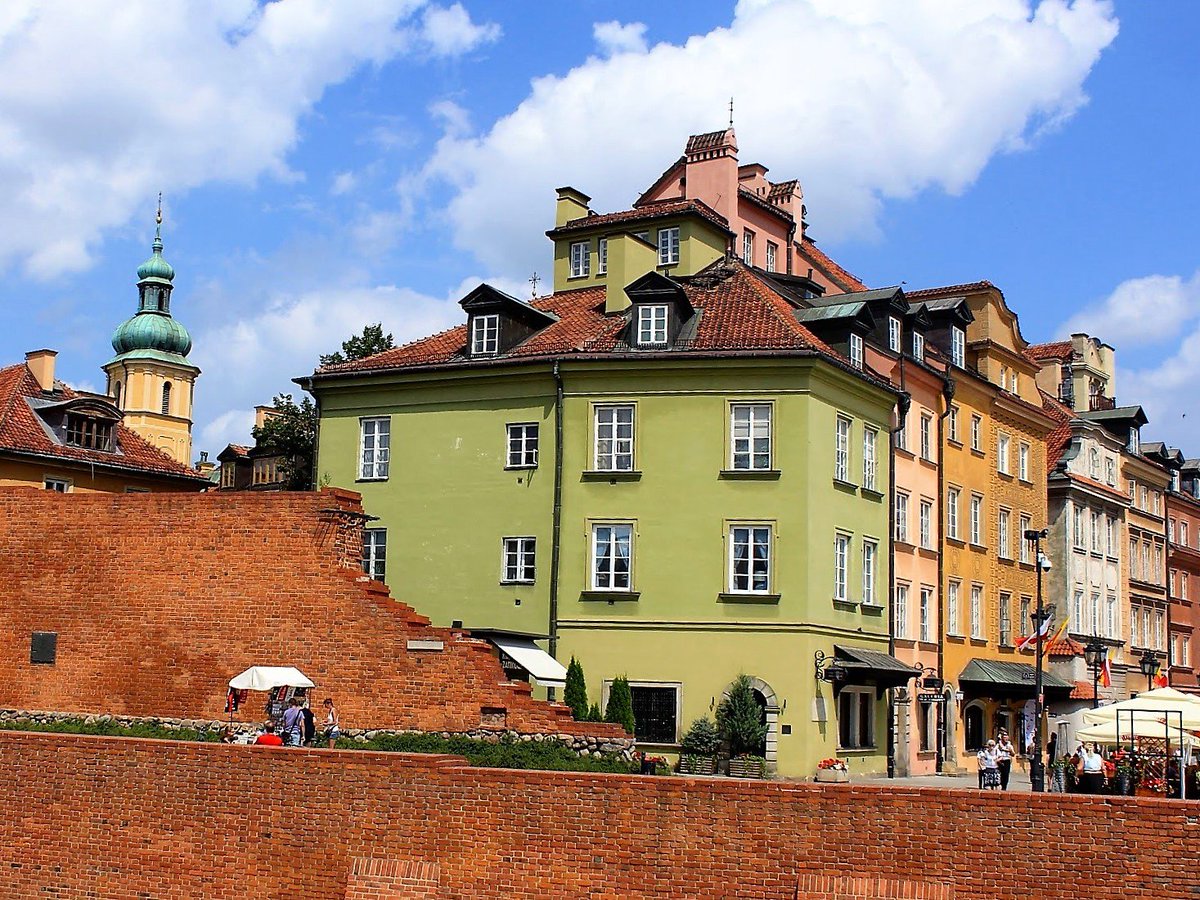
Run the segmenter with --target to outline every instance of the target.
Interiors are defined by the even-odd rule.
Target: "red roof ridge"
[[[995,288],[994,284],[987,280],[978,280],[980,281],[927,288],[905,292],[907,297],[912,298],[928,297],[940,295],[947,295],[959,293],[968,293]]]
[[[1036,361],[1047,359],[1059,359],[1067,362],[1074,356],[1073,344],[1068,340],[1027,345],[1026,354]]]

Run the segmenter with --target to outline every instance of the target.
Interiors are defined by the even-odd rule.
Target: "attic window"
[[[849,358],[852,365],[857,368],[863,368],[863,339],[861,335],[851,333],[849,337]]]
[[[914,332],[912,336],[912,354],[915,359],[923,361],[925,350],[925,340],[924,335],[918,332]]]
[[[1140,453],[1140,431],[1138,427],[1132,426],[1129,430],[1129,435],[1127,448],[1129,452],[1136,454]]]
[[[894,352],[900,352],[901,346],[901,321],[895,316],[889,318],[889,349]]]
[[[113,448],[113,423],[86,416],[75,414],[69,414],[67,418],[67,444],[84,449],[111,452]]]
[[[488,315],[475,315],[472,320],[472,335],[471,352],[473,356],[492,355],[498,353],[499,337],[499,314],[490,314]]]
[[[664,304],[649,305],[639,306],[637,312],[637,323],[638,345],[644,347],[659,347],[666,346],[667,340],[668,306]]]
[[[954,365],[961,368],[965,367],[965,332],[960,328],[956,327],[952,327],[951,332],[951,360]]]

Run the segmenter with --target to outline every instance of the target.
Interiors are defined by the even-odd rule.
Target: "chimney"
[[[686,197],[701,200],[732,222],[737,221],[737,195],[739,180],[738,150],[734,130],[730,128],[722,131],[690,136],[685,147],[685,159]]]
[[[605,312],[609,314],[621,313],[632,304],[625,290],[628,285],[655,269],[658,257],[656,247],[630,233],[612,234],[608,239]]]
[[[589,214],[590,197],[570,186],[557,188],[557,198],[555,227],[560,227],[572,220],[584,217]]]
[[[260,405],[255,407],[255,428],[261,428],[270,420],[278,416],[278,412],[271,406]]]
[[[55,362],[57,351],[46,349],[41,349],[26,353],[26,365],[34,377],[42,391],[51,393],[54,389],[55,375]]]

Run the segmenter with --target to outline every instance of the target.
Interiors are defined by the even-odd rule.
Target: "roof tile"
[[[1067,362],[1073,358],[1074,350],[1071,341],[1060,341],[1029,345],[1026,349],[1026,354],[1036,361],[1051,359],[1055,359]]]
[[[728,230],[728,220],[699,199],[672,199],[649,202],[632,209],[603,214],[592,214],[571,220],[547,232],[551,236],[602,226],[622,224],[629,224],[677,215],[696,215],[723,229]]]

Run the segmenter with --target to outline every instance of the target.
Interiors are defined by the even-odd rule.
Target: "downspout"
[[[938,506],[940,513],[938,526],[939,536],[938,572],[939,620],[937,632],[937,677],[943,681],[941,692],[944,699],[944,640],[948,610],[946,604],[945,560],[944,556],[945,542],[945,524],[947,520],[944,462],[946,449],[945,420],[950,415],[956,384],[947,370],[942,394],[945,404],[945,409],[938,418]],[[938,735],[936,751],[936,772],[941,773],[944,769],[947,703],[938,703]]]
[[[1171,483],[1169,483],[1163,497],[1164,503],[1164,518],[1163,522],[1165,547],[1164,560],[1165,564],[1164,583],[1166,594],[1166,627],[1165,631],[1167,664],[1167,685],[1172,687],[1173,649],[1173,639],[1171,633],[1171,610],[1172,596],[1170,575],[1172,543],[1169,526],[1170,514],[1168,499],[1172,492]]]
[[[557,632],[562,506],[563,450],[564,439],[563,410],[564,387],[560,369],[560,361],[556,359],[553,364],[552,375],[555,385],[555,403],[554,472],[551,559],[549,594],[549,614],[548,631],[550,656],[557,658]],[[555,688],[548,688],[549,700],[555,700]]]
[[[787,256],[785,264],[786,268],[786,273],[790,276],[793,272],[793,256],[794,258],[793,244],[797,226],[794,216],[789,228],[786,249]]]
[[[889,633],[888,653],[894,656],[896,627],[895,616],[894,554],[895,532],[895,467],[894,438],[905,426],[907,415],[911,406],[911,397],[905,390],[904,363],[903,347],[900,348],[899,377],[901,394],[897,402],[897,425],[889,430],[888,529]],[[889,778],[895,778],[896,715],[895,704],[890,702],[888,714],[887,749],[887,774]]]

